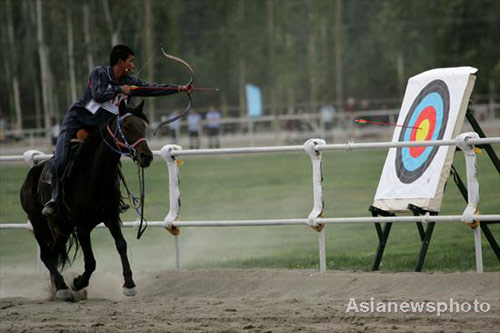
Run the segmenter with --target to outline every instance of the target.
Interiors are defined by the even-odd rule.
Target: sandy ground
[[[134,297],[121,296],[121,276],[117,273],[96,273],[91,280],[87,299],[72,303],[51,301],[47,275],[25,274],[2,271],[0,278],[0,332],[77,332],[81,331],[104,332],[174,332],[201,331],[226,332],[388,332],[500,332],[500,273],[379,273],[330,271],[322,275],[314,271],[274,270],[254,270],[164,271],[137,274],[138,295]],[[449,305],[451,299],[458,304],[457,308],[439,314],[428,307],[431,303],[437,306]],[[427,311],[419,312],[408,311],[402,303],[425,302]],[[399,310],[387,312],[388,302],[397,302]],[[371,303],[380,310],[370,312]]]

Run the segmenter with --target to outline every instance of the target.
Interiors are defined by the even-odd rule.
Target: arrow
[[[133,90],[140,90],[138,89],[145,90],[178,90],[178,88],[176,87],[152,87],[134,86],[130,86],[130,89]],[[218,92],[220,90],[217,88],[196,88],[194,87],[190,89],[193,91],[214,91]]]
[[[365,120],[366,119],[356,119],[355,122],[360,123],[366,123],[378,125],[383,126],[392,126],[396,127],[409,128],[421,129],[423,128],[412,126],[407,126],[391,123],[381,122]]]

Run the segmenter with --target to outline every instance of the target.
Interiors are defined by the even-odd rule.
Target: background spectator
[[[212,106],[211,108],[210,106],[208,113],[206,114],[207,126],[209,142],[209,148],[219,148],[220,145],[219,140],[219,133],[221,113],[216,109]]]
[[[330,130],[332,127],[334,117],[335,109],[332,104],[326,103],[320,109],[320,118],[323,129],[326,131]]]
[[[174,144],[178,143],[177,142],[177,139],[179,135],[181,122],[180,120],[176,120],[178,121],[174,121],[168,124],[168,130]],[[177,117],[179,114],[180,113],[176,110],[169,116],[169,120],[170,119]]]
[[[190,143],[190,149],[199,149],[200,147],[200,141],[199,137],[200,133],[200,129],[201,115],[192,109],[188,114],[187,120],[188,124],[188,128]]]

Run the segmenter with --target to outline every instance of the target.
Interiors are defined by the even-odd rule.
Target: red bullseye
[[[421,112],[418,118],[413,126],[416,126],[412,130],[410,136],[410,142],[419,141],[429,141],[432,137],[435,129],[436,121],[436,112],[433,106],[428,106]],[[426,147],[424,146],[419,146],[417,147],[410,147],[409,150],[410,155],[414,158],[418,157],[425,151]]]

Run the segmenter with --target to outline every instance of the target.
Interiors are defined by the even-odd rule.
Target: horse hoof
[[[62,289],[57,291],[55,296],[56,300],[69,302],[73,302],[74,301],[74,297],[73,296],[69,291],[68,289]]]
[[[78,291],[73,291],[72,294],[74,298],[75,301],[87,300],[87,291],[86,289],[82,289]]]
[[[137,292],[135,287],[131,288],[125,288],[124,286],[123,290],[123,294],[126,296],[133,297],[131,296],[136,296],[136,294]]]

